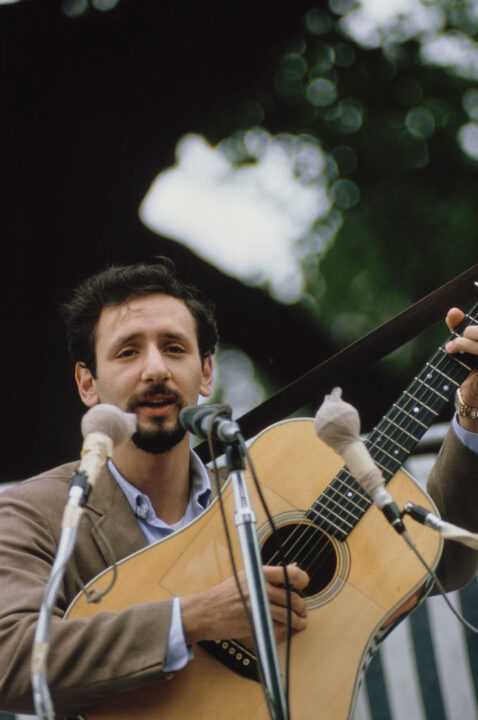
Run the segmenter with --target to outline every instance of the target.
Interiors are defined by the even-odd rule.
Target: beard
[[[138,429],[133,435],[131,439],[139,449],[151,454],[160,454],[168,452],[174,447],[181,442],[184,437],[186,432],[178,422],[175,427],[169,430],[159,426],[156,428],[147,430],[143,429]]]
[[[150,454],[161,454],[169,451],[182,441],[186,433],[185,429],[181,426],[178,419],[174,427],[167,429],[163,426],[164,422],[163,418],[156,418],[156,427],[147,429],[138,427],[131,439],[138,448]],[[153,387],[146,393],[130,398],[127,408],[128,412],[134,412],[136,408],[143,403],[147,402],[149,397],[160,394],[173,397],[178,409],[184,408],[184,401],[180,394],[172,390],[163,384],[158,384]]]

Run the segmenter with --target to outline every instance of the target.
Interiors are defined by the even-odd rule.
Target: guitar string
[[[328,551],[327,556],[322,558],[324,563],[330,563],[330,553],[334,552],[329,539],[322,536],[324,539],[321,538],[319,542],[315,542],[315,545],[309,545],[308,552],[305,556],[303,554],[301,558],[304,569],[312,570],[313,567],[317,569],[318,561],[318,557]],[[335,491],[335,496],[339,498],[339,509],[348,513],[351,516],[349,499],[348,495],[350,491],[347,483],[347,494],[345,495],[339,491]],[[375,458],[376,462],[382,469],[390,477],[394,474],[400,465],[396,463],[395,459],[392,460],[393,464],[392,470],[388,467],[387,462],[390,463],[391,459],[390,457],[385,459],[385,464],[383,464]],[[426,404],[428,409],[434,411],[429,406],[429,398],[421,398],[420,401],[422,405]],[[369,444],[372,450],[378,448],[381,452],[382,448],[378,444],[373,442]],[[399,448],[407,454],[410,448],[404,448],[400,443]],[[365,510],[370,506],[371,502],[368,498],[365,498],[366,506]],[[395,441],[387,433],[386,438],[390,443]],[[341,473],[348,479],[352,477],[349,473]],[[413,394],[410,398],[406,398],[408,402],[411,400],[415,401],[415,397]],[[349,509],[345,508],[341,502],[342,499],[349,507]],[[432,394],[432,399],[436,397],[437,394],[433,389]],[[317,553],[317,548],[322,544],[322,548],[321,552]],[[361,516],[354,516],[354,519],[357,523]],[[340,517],[343,520],[340,513],[335,512],[335,515]],[[413,435],[409,434],[409,436],[416,441]],[[312,554],[313,556],[312,561],[308,560]],[[334,497],[334,503],[338,503],[337,502]],[[327,508],[330,512],[330,507]],[[304,538],[304,533],[301,534]],[[309,562],[308,565],[305,563]],[[328,518],[329,522],[330,518]]]
[[[386,456],[389,454],[386,453],[384,463],[381,463],[377,456],[375,459],[379,466],[391,477],[398,468],[400,464],[399,462],[397,466],[396,460]],[[348,488],[345,496],[340,491],[335,493],[334,501],[340,503],[344,500],[347,507],[343,509],[350,514],[350,506],[349,499],[350,491]],[[383,453],[384,448],[380,446],[377,442],[370,444],[372,450],[378,448],[379,452]],[[302,559],[304,560],[312,555],[316,554],[315,551],[317,549],[311,546],[307,555]],[[421,399],[422,403],[425,402],[429,406],[431,401],[425,397]],[[386,440],[394,442],[394,437],[390,438],[390,434],[386,433]],[[327,539],[325,546],[325,549],[331,550],[330,543]],[[400,443],[400,448],[405,451],[405,456],[409,450],[408,446],[404,448],[403,447]],[[318,560],[312,560],[312,566],[317,568]],[[323,561],[330,563],[330,559],[327,557]],[[378,437],[381,442],[383,439],[379,433]],[[366,501],[366,509],[368,509],[369,502]],[[347,479],[347,473],[341,475]],[[343,515],[343,513],[339,513],[339,517]],[[390,463],[392,466],[392,470],[390,470]],[[330,513],[330,505],[328,509]],[[312,568],[310,564],[308,568]],[[432,393],[432,400],[434,396]]]
[[[418,382],[418,388],[420,383],[423,383],[424,387],[430,391],[432,399],[437,395],[444,401],[447,402],[448,398],[440,393],[433,387],[432,387],[427,383],[420,378],[415,378]],[[350,491],[347,487],[347,496],[345,497],[339,493],[336,492],[335,494],[338,495],[341,500],[345,499],[350,508]],[[339,507],[340,511],[339,513],[335,512],[341,520],[343,520],[342,516],[345,509],[342,502],[341,502]],[[414,392],[410,394],[410,400],[414,405],[416,402],[416,397],[418,393]],[[423,405],[429,405],[428,398],[419,398]],[[396,441],[387,434],[382,432],[382,435],[385,435],[391,442],[396,444]],[[408,427],[403,428],[403,422],[401,427],[398,428],[400,432],[408,432]],[[366,505],[366,510],[370,504],[367,500],[360,495],[362,502],[365,501]],[[328,502],[324,508],[328,510],[330,515],[330,502]],[[427,429],[428,425],[424,424],[419,419],[418,422],[422,425],[424,429]],[[413,441],[416,442],[419,440],[414,435],[410,433]],[[440,375],[446,376],[447,380],[449,376],[443,372],[439,371]],[[407,455],[410,449],[406,447],[401,449],[404,450]],[[474,321],[475,319],[469,315],[467,319]],[[427,379],[430,379],[430,374],[427,369]],[[390,418],[386,416],[385,421],[390,422]],[[415,422],[418,418],[413,418],[414,422],[414,428],[415,426]],[[445,354],[446,358],[450,358],[449,354]],[[331,501],[335,504],[335,501],[332,497]],[[407,400],[406,393],[403,397]],[[430,367],[430,363],[428,363],[426,367]],[[359,496],[359,493],[355,493],[356,496]],[[456,387],[460,383],[455,383]],[[330,517],[326,519],[330,522]],[[469,371],[468,365],[466,368]],[[408,412],[407,414],[412,417]],[[456,336],[459,333],[455,333]],[[355,505],[356,503],[351,502]],[[453,363],[452,367],[455,365]],[[328,500],[327,496],[325,496]]]
[[[370,450],[382,453],[386,457],[382,463],[375,457],[376,464],[391,478],[404,461],[392,457],[388,451],[378,443],[384,439],[395,448],[394,453],[399,456],[401,450],[407,457],[411,450],[406,443],[412,441],[412,448],[432,422],[424,423],[416,416],[422,409],[432,414],[432,420],[453,394],[448,385],[443,386],[446,396],[429,383],[435,373],[456,388],[472,368],[456,356],[449,355],[442,345],[435,355],[425,366],[421,374],[415,378],[389,412],[371,433],[366,443]],[[351,490],[351,482],[357,483],[345,466],[337,475],[308,512],[314,511],[317,520],[325,520],[327,525],[334,524],[330,516],[335,516],[342,527],[335,525],[336,529],[343,530],[344,521],[352,529],[372,503],[368,495],[364,494],[360,486]],[[288,542],[296,535],[293,546],[284,549],[285,555],[290,557],[297,546],[301,544],[301,551],[309,550],[304,557],[292,556],[304,570],[317,568],[318,560],[328,550],[328,557],[322,557],[322,565],[330,559],[330,555],[334,553],[329,539],[319,529],[320,541],[309,541],[302,544],[309,531],[303,523],[295,528],[288,538]],[[459,336],[463,328],[478,319],[471,314],[478,308],[477,304],[466,316],[459,329],[455,330],[451,337]],[[390,417],[394,409],[405,415],[405,420],[399,425]],[[326,495],[336,480],[335,485],[346,487],[345,494],[337,487],[332,488],[333,498]],[[400,444],[390,433],[405,435],[405,446],[402,436]],[[351,506],[358,507],[362,513],[354,516],[351,510]],[[344,518],[344,513],[353,518],[352,524]],[[385,424],[390,426],[385,433],[380,427]],[[420,426],[418,439],[412,431],[416,430]],[[317,504],[322,504],[321,511],[314,509]],[[326,518],[320,515],[325,511],[329,514]],[[278,559],[276,554],[269,562]],[[437,403],[440,407],[438,411],[434,409]],[[393,463],[392,469],[388,467],[387,463]],[[372,436],[380,436],[374,441]],[[308,559],[313,553],[313,560]],[[456,380],[456,375],[462,376]],[[446,367],[440,367],[440,363]],[[434,363],[435,358],[439,361]]]
[[[446,353],[443,349],[442,352],[447,360],[452,360],[451,367],[446,369],[450,372],[450,374],[443,372],[444,368],[435,367],[431,366],[431,363],[427,363],[426,369],[432,367],[432,376],[434,371],[437,372],[447,380],[452,382],[456,388],[459,384],[458,380],[453,381],[452,376],[455,368],[462,365],[468,373],[471,368],[461,363],[453,362],[454,358]],[[387,470],[387,463],[393,462],[393,472],[389,472],[391,477],[401,464],[399,461],[398,467],[395,467],[397,460],[390,455],[383,447],[378,444],[378,440],[374,442],[372,439],[376,432],[375,432],[370,435],[369,443],[372,449],[377,448],[383,453],[385,454],[385,465],[381,466]],[[379,423],[376,429],[378,433],[378,439],[382,439],[384,434],[380,425],[388,423],[392,425],[392,431],[395,430],[401,431],[403,424],[397,425],[391,417],[391,412],[383,419],[383,423]],[[398,402],[395,407],[398,413],[405,415],[405,422],[408,429],[412,424],[414,429],[417,419],[403,407],[402,408]],[[333,553],[330,552],[330,542],[321,534],[321,541],[324,548],[319,555],[323,555],[326,550],[329,550],[328,555],[329,559]],[[352,480],[355,481],[347,470],[347,468],[343,468],[337,477],[339,479],[343,476]],[[367,496],[361,496],[361,489],[357,494],[365,504],[365,509],[368,509],[371,503]],[[416,394],[414,391],[408,399],[406,395],[402,397],[407,401],[405,405],[416,402]],[[434,388],[432,388],[426,383],[423,384],[430,390],[432,400],[436,395],[440,395],[440,393],[436,393]],[[425,397],[419,399],[426,408],[429,404],[429,397]],[[415,441],[413,434],[407,433],[414,443]],[[410,448],[404,447],[405,453],[407,455]],[[350,483],[346,483],[347,492],[349,492]],[[320,544],[316,543],[312,547],[312,549],[317,548]],[[300,562],[301,566],[304,567],[304,562]],[[418,378],[418,383],[420,383],[422,379]],[[475,322],[475,317],[471,319]],[[349,499],[347,496],[347,501],[349,504]],[[392,444],[394,444],[393,437],[392,439]]]
[[[344,519],[342,516],[343,512],[346,510],[350,516],[351,514],[350,506],[351,504],[363,510],[362,506],[354,502],[350,503],[350,490],[349,483],[341,482],[345,486],[347,490],[346,495],[339,490],[335,489],[335,496],[339,498],[339,502],[337,502],[335,498],[326,498],[339,507],[339,513],[336,512],[332,514],[336,514],[343,523]],[[300,536],[296,537],[296,540],[293,546],[288,548],[289,555],[293,552],[295,547],[303,538],[307,534],[307,530],[304,530]],[[359,495],[364,503],[365,502],[366,508],[367,510],[370,505],[370,501],[366,495]],[[355,523],[351,523],[346,520],[345,521],[349,526],[350,530],[362,515],[357,516],[352,516]],[[385,435],[386,439],[391,442],[394,442],[394,439],[389,436],[388,433],[382,433],[382,436]],[[409,438],[411,438],[416,443],[417,439],[412,433],[408,433]],[[389,471],[389,468],[378,461],[378,464],[381,465],[383,470]],[[436,390],[429,388],[431,391],[432,398],[437,395]],[[396,460],[389,455],[389,459],[395,464]],[[345,473],[347,480],[352,477],[349,473]],[[416,403],[415,396],[409,398],[408,401],[412,400]],[[408,452],[408,448],[404,448],[400,445],[401,449]],[[376,443],[371,446],[373,447],[379,447]],[[421,399],[421,401],[424,405],[425,398]],[[337,477],[337,479],[341,480],[340,473]],[[348,507],[348,511],[347,509],[342,501],[345,501],[345,505],[349,506]],[[327,508],[330,512],[330,502]],[[442,400],[445,398],[440,394],[439,394]],[[317,511],[316,516],[321,516]],[[326,519],[330,522],[330,516]],[[360,494],[357,491],[356,496]],[[410,413],[406,414],[411,417]],[[399,428],[400,432],[403,429]],[[394,472],[397,468],[394,467]],[[382,447],[378,449],[383,450]]]

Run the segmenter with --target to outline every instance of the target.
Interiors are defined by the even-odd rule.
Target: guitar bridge
[[[256,656],[252,652],[235,640],[223,640],[219,641],[201,641],[198,643],[204,650],[217,659],[230,669],[245,678],[259,682],[259,676]]]

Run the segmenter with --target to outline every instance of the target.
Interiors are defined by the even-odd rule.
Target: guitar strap
[[[478,296],[478,265],[475,265],[424,297],[388,321],[330,357],[241,417],[237,421],[245,438],[251,438],[266,427],[287,417],[297,410],[315,399],[320,403],[324,394],[337,385],[341,385],[361,371],[366,365],[379,360],[418,335],[426,329],[444,318],[446,313],[450,307],[463,304]],[[203,460],[209,456],[207,443],[203,442],[194,449]]]

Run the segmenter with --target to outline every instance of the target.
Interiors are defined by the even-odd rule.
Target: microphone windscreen
[[[356,408],[341,399],[341,388],[335,388],[330,394],[325,396],[324,400],[318,410],[314,420],[314,426],[318,437],[340,455],[342,455],[348,446],[355,443],[359,439],[360,429],[360,419]]]
[[[92,407],[83,417],[81,421],[81,431],[84,438],[91,433],[100,432],[110,438],[115,446],[127,441],[136,430],[137,424],[137,419],[135,413],[126,413],[116,406],[109,404],[101,403]]]

